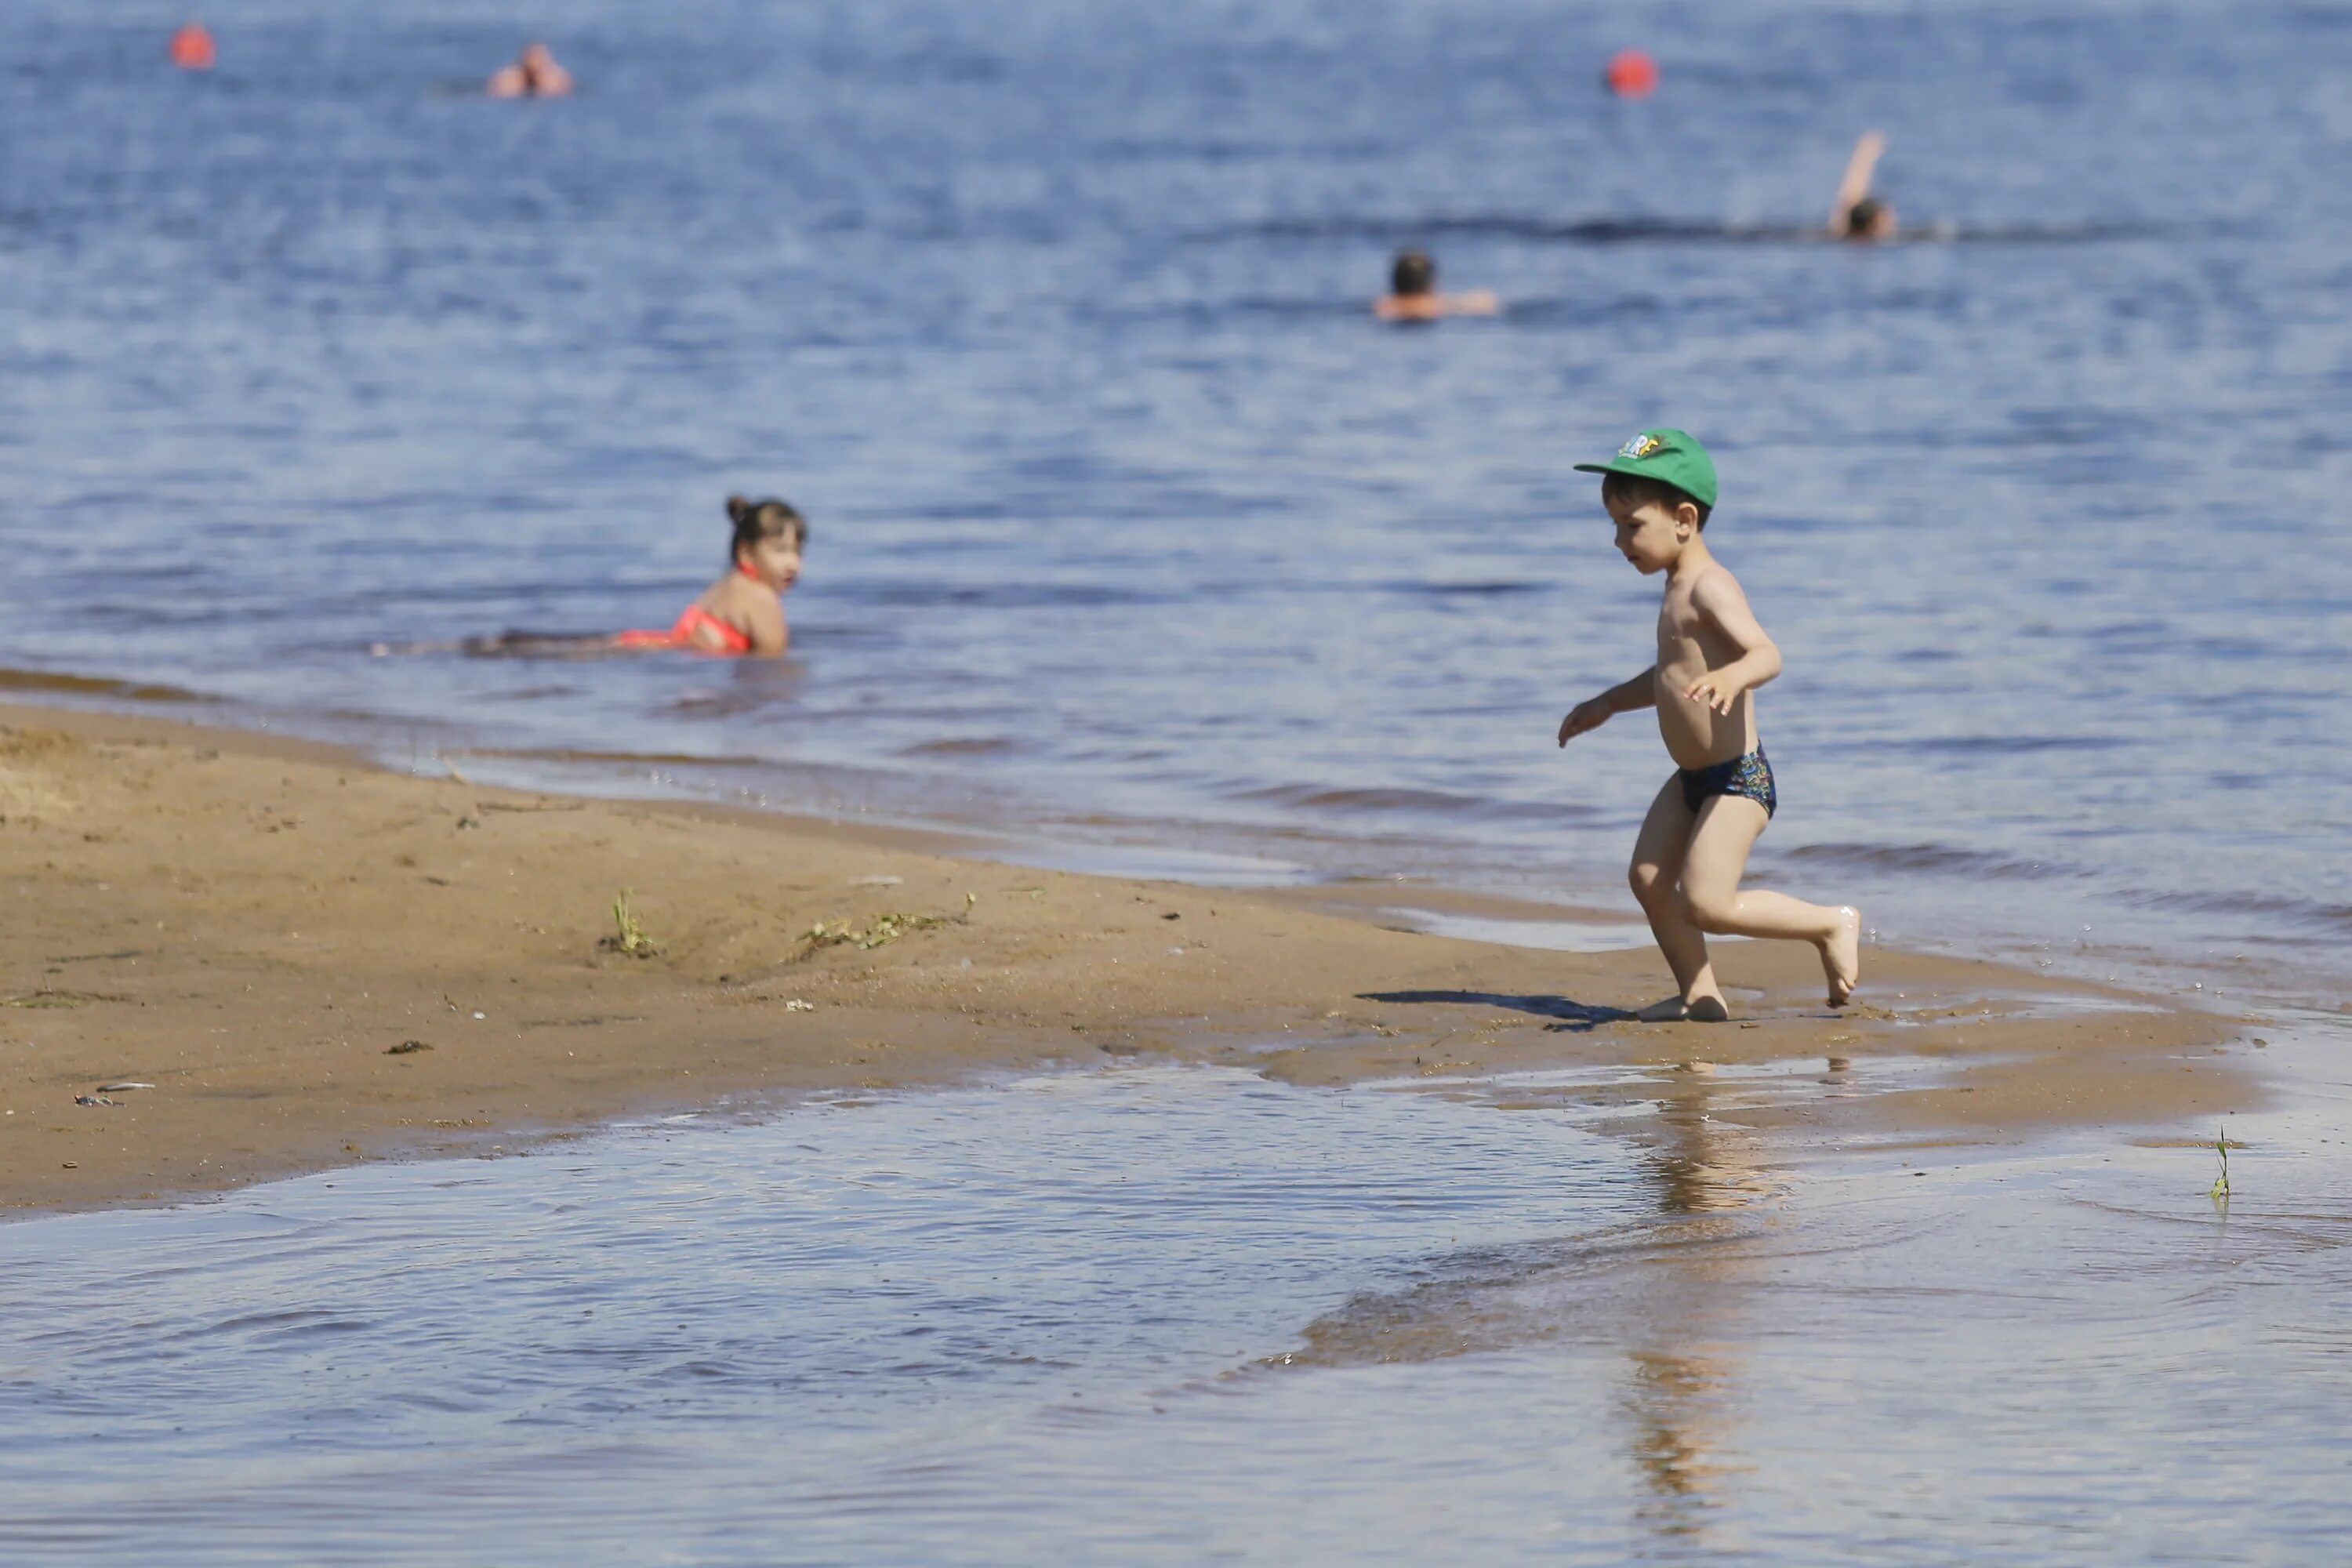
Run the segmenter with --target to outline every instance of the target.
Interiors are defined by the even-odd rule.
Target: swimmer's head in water
[[[1846,212],[1843,237],[1853,239],[1879,238],[1892,230],[1892,211],[1876,198],[1865,196],[1853,205]]]
[[[1393,262],[1391,273],[1391,292],[1398,297],[1427,296],[1434,291],[1436,277],[1435,262],[1427,253],[1416,249],[1399,252]]]
[[[739,495],[730,497],[725,506],[734,528],[730,557],[735,567],[748,569],[780,592],[795,582],[809,534],[809,523],[793,507],[781,499],[772,498],[755,501]]]

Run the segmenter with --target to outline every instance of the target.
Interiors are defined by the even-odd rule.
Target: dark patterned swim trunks
[[[1683,797],[1688,809],[1696,814],[1706,799],[1719,795],[1749,799],[1763,806],[1769,819],[1777,808],[1777,795],[1773,773],[1761,746],[1739,758],[1698,769],[1680,769],[1678,773]]]

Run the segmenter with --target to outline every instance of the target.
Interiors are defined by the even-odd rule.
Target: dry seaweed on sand
[[[70,1009],[96,1002],[119,1000],[119,998],[90,993],[64,990],[43,989],[0,998],[0,1006],[21,1009]]]
[[[967,921],[976,902],[976,895],[966,892],[964,910],[955,915],[932,915],[889,911],[875,916],[867,926],[860,930],[847,918],[814,923],[803,936],[810,948],[844,945],[868,952],[890,944],[908,933]]]

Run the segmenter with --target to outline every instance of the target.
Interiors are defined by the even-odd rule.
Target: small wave
[[[196,693],[183,689],[161,684],[86,677],[37,670],[0,668],[0,691],[40,692],[60,695],[100,697],[146,702],[177,702],[200,700]]]
[[[1791,244],[1842,244],[1820,224],[1725,222],[1721,220],[1636,217],[1561,220],[1511,214],[1462,214],[1408,218],[1338,216],[1313,218],[1280,219],[1202,231],[1192,237],[1196,244],[1242,239],[1359,240],[1391,247],[1448,237],[1491,238],[1596,246],[1671,243],[1783,245]],[[1937,220],[1906,229],[1886,244],[2063,245],[2158,237],[2179,231],[2147,224],[2095,223],[2070,225],[1963,224]]]
[[[1670,307],[1656,296],[1638,293],[1602,297],[1523,297],[1516,294],[1505,300],[1498,319],[1514,326],[1613,325],[1633,318],[1650,318],[1666,314]]]
[[[1020,750],[1019,742],[1006,737],[971,737],[943,739],[918,743],[903,749],[899,754],[907,756],[955,756],[996,754]]]
[[[1188,308],[1190,313],[1203,317],[1232,315],[1254,315],[1290,319],[1339,318],[1369,323],[1374,321],[1370,295],[1349,294],[1337,299],[1328,296],[1296,297],[1256,296],[1237,298],[1227,307],[1206,301]],[[1476,318],[1459,318],[1466,322]]]
[[[1391,591],[1408,595],[1445,597],[1463,596],[1495,597],[1545,592],[1556,585],[1549,583],[1522,580],[1501,580],[1480,582],[1396,582],[1386,584]]]
[[[869,590],[858,595],[862,604],[893,608],[922,608],[944,606],[1024,609],[1085,608],[1158,605],[1172,602],[1172,595],[1096,584],[1016,583],[998,584],[908,584]]]
[[[1314,785],[1276,785],[1237,791],[1233,798],[1274,804],[1303,810],[1356,814],[1421,813],[1486,820],[1570,821],[1590,819],[1598,814],[1591,807],[1558,803],[1513,801],[1439,791],[1393,787],[1336,787]]]
[[[2065,751],[2097,751],[2116,749],[2129,742],[2112,737],[2093,736],[1983,734],[1932,738],[1907,743],[1910,750],[1933,752],[2001,755]]]
[[[536,749],[471,747],[449,753],[457,756],[554,763],[639,766],[688,766],[701,768],[744,768],[765,765],[760,759],[745,756],[705,755],[664,752],[633,752],[562,748]]]
[[[1801,846],[1786,851],[1787,858],[1885,870],[1944,873],[2010,879],[2034,880],[2076,878],[2085,875],[2080,868],[2055,862],[2032,861],[1938,844],[1874,845],[1832,842]]]
[[[2322,903],[2316,900],[2253,893],[2136,891],[2125,895],[2137,907],[2179,912],[2247,915],[2276,918],[2332,931],[2352,931],[2352,905]]]
[[[1397,245],[1437,237],[1486,237],[1597,244],[1668,240],[1791,240],[1823,237],[1821,230],[1787,226],[1752,226],[1665,219],[1601,219],[1568,221],[1505,214],[1465,214],[1404,219],[1339,216],[1314,218],[1280,219],[1204,231],[1194,238],[1208,241],[1245,238],[1299,239],[1354,239]]]
[[[1479,805],[1475,798],[1441,792],[1396,788],[1327,788],[1313,786],[1276,786],[1242,792],[1240,798],[1270,802],[1308,809],[1344,811],[1456,811]]]
[[[1108,161],[1189,161],[1221,163],[1241,162],[1255,158],[1307,155],[1324,159],[1378,158],[1384,154],[1383,143],[1369,139],[1346,139],[1328,142],[1271,139],[1248,139],[1203,135],[1188,137],[1112,136],[1094,144],[1094,155]]]

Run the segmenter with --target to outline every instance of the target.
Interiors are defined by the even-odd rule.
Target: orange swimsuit
[[[754,646],[750,635],[709,612],[698,603],[689,605],[669,631],[635,630],[621,632],[615,638],[616,647],[634,649],[682,648],[735,657],[751,654]],[[712,649],[695,640],[695,632],[706,626],[717,634],[719,646]],[[737,570],[744,576],[759,582],[757,575],[740,565]]]

